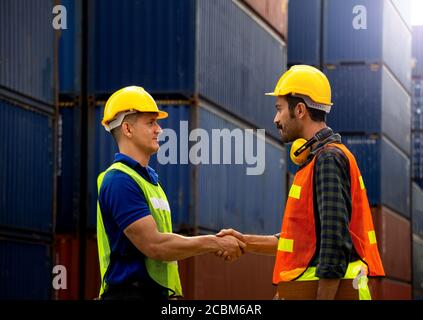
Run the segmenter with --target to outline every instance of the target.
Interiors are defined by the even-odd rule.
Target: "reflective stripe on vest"
[[[111,170],[119,170],[130,176],[137,184],[143,192],[149,206],[150,212],[154,219],[157,225],[158,231],[162,233],[172,233],[171,213],[167,198],[164,192],[160,186],[152,184],[139,175],[136,171],[122,163],[116,162],[109,167],[106,171],[100,174],[97,181],[98,191],[99,192],[105,173]],[[182,296],[182,291],[179,275],[177,261],[168,262],[155,260],[145,257],[145,262],[148,274],[153,280],[162,286],[169,289],[169,295]],[[107,234],[104,227],[101,210],[97,202],[97,233],[98,249],[101,277],[100,297],[107,288],[107,284],[105,280],[105,275],[110,263],[110,248]]]
[[[303,274],[309,266],[309,264],[315,253],[316,247],[316,237],[313,196],[313,183],[314,167],[316,156],[312,161],[296,173],[287,200],[277,252],[273,276],[273,283],[277,284],[281,281],[289,281],[294,280]],[[329,144],[325,147],[335,147],[339,149],[345,154],[349,161],[351,188],[352,211],[349,229],[354,247],[361,259],[367,264],[370,276],[384,276],[384,271],[378,249],[371,213],[363,180],[354,157],[350,151],[342,144]]]

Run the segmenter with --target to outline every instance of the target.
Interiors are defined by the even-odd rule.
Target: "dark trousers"
[[[115,300],[148,301],[164,301],[168,299],[167,289],[159,286],[155,284],[149,284],[137,282],[127,284],[109,285],[106,291],[102,294],[101,299],[104,300]]]

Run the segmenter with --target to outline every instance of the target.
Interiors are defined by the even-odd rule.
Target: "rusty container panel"
[[[184,299],[189,300],[268,300],[272,299],[275,293],[275,289],[272,283],[272,275],[275,257],[269,256],[246,254],[233,263],[227,263],[211,254],[208,254],[183,260],[179,262],[179,267],[182,285],[184,293]],[[254,275],[253,277],[250,270],[254,270]]]
[[[97,298],[99,293],[100,283],[100,273],[98,255],[97,239],[96,234],[89,234],[86,239],[85,272],[85,300],[91,300]]]
[[[406,281],[411,281],[411,228],[410,221],[389,209],[383,206],[381,207],[372,207],[372,214],[379,250],[385,271],[387,277],[392,279]]]
[[[63,265],[66,269],[66,281],[67,285],[65,289],[54,290],[54,298],[58,300],[78,300],[79,280],[79,243],[77,235],[63,234],[56,234],[54,241],[54,261],[55,265]]]
[[[243,0],[248,5],[268,24],[275,30],[285,39],[287,39],[288,7],[288,0]]]
[[[410,284],[408,283],[387,279],[374,279],[369,282],[370,291],[371,289],[372,300],[412,300],[412,289]]]

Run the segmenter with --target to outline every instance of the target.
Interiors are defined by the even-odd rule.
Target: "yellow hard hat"
[[[158,109],[157,105],[152,96],[141,87],[135,86],[130,86],[121,89],[112,94],[107,101],[105,106],[103,119],[101,124],[109,131],[116,127],[120,126],[125,115],[137,112],[153,112],[158,113],[158,119],[168,118],[168,113]],[[112,122],[114,122],[112,126]]]
[[[332,106],[331,97],[331,89],[330,84],[326,76],[321,71],[314,67],[307,65],[294,65],[286,72],[281,76],[273,92],[265,94],[267,95],[276,96],[281,96],[289,94],[296,96],[305,96],[310,98],[317,106],[312,105],[309,107],[315,107],[319,109],[323,109],[327,112],[328,109],[322,108],[322,106]]]

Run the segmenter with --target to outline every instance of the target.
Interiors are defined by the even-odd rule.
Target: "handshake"
[[[219,249],[215,252],[215,256],[223,258],[226,262],[232,262],[236,260],[243,254],[244,254],[247,246],[245,236],[241,233],[233,229],[223,229],[215,235]]]

